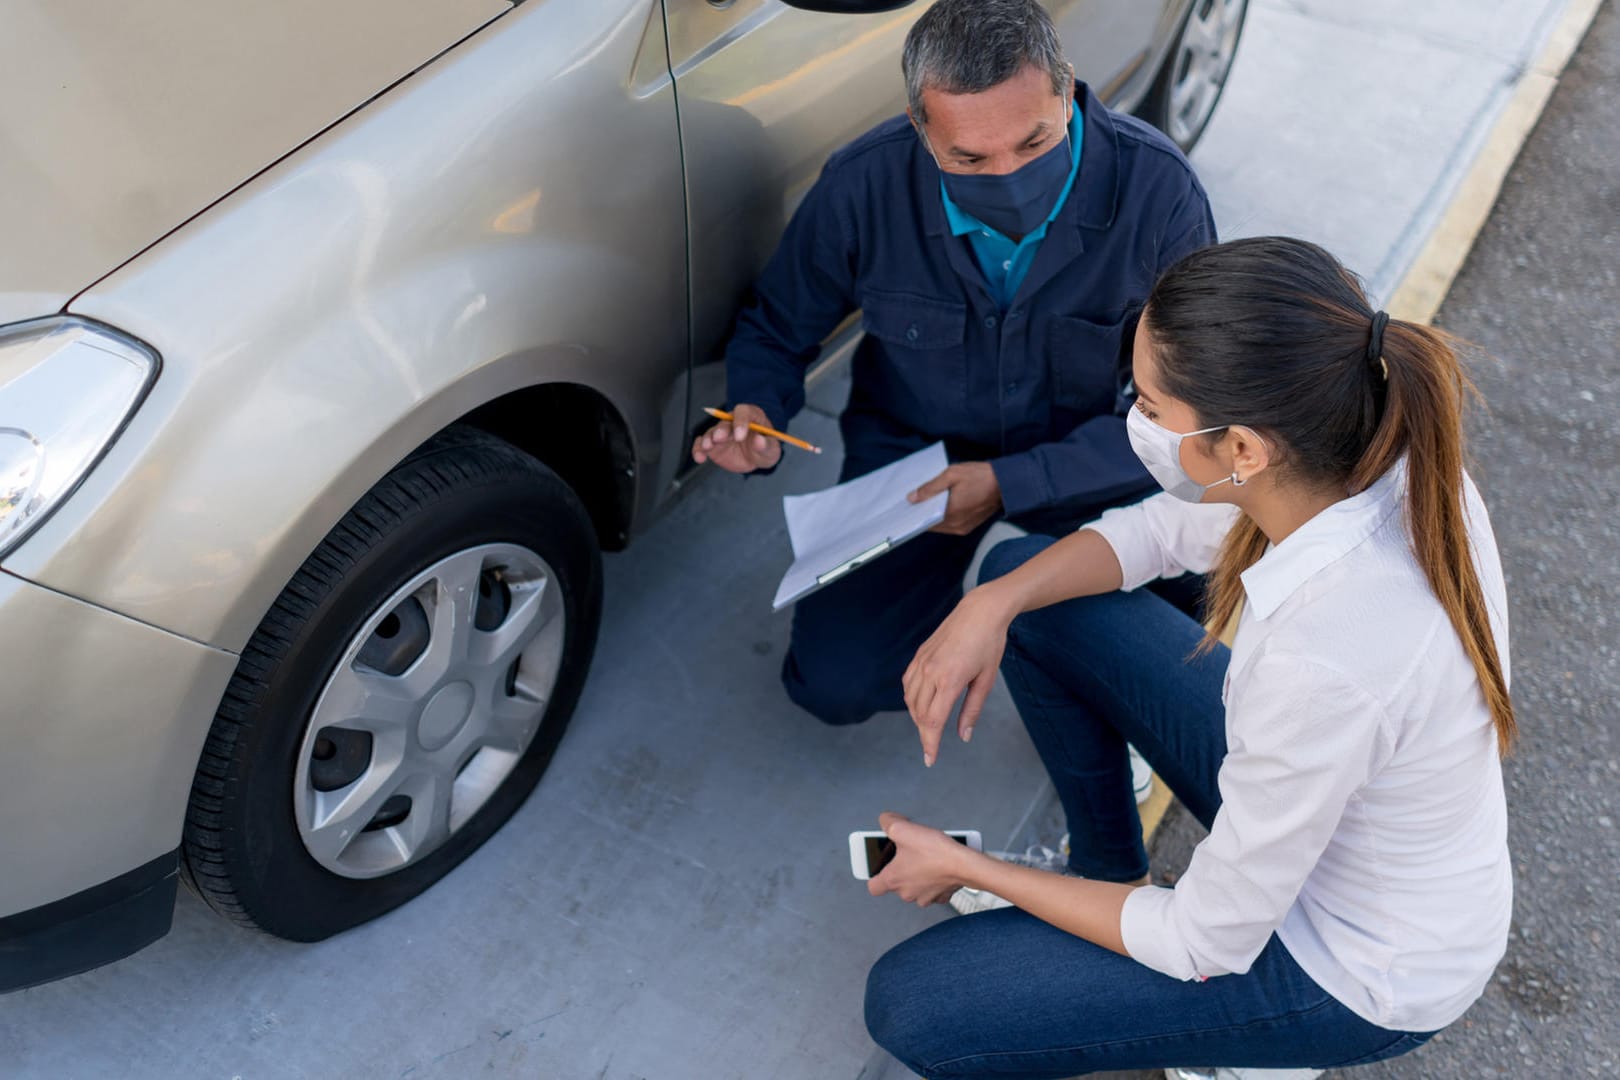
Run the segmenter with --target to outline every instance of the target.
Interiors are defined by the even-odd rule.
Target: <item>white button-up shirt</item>
[[[1247,971],[1274,931],[1306,973],[1342,1004],[1373,1024],[1397,1030],[1430,1031],[1456,1020],[1481,993],[1506,947],[1512,892],[1503,786],[1494,727],[1472,664],[1410,550],[1404,519],[1405,468],[1398,467],[1371,488],[1324,511],[1270,550],[1242,576],[1247,598],[1233,645],[1224,693],[1227,754],[1218,774],[1221,810],[1176,887],[1136,889],[1122,909],[1122,938],[1130,956],[1183,981]],[[1232,506],[1191,505],[1163,494],[1109,513],[1091,525],[1118,555],[1127,589],[1188,570],[1207,571],[1235,515]],[[1484,506],[1472,482],[1465,481],[1469,533],[1503,668],[1508,662],[1506,594],[1499,556]]]

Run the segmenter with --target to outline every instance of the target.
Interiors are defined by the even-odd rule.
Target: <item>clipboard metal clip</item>
[[[866,563],[891,549],[891,541],[886,539],[817,577],[817,586],[824,586],[859,568]]]

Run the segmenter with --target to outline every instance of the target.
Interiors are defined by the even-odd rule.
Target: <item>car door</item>
[[[1149,60],[1158,27],[1168,7],[1174,6],[1177,0],[1047,0],[1046,4],[1063,41],[1066,53],[1077,73],[1105,102],[1114,103],[1120,90],[1135,79]]]
[[[702,421],[701,407],[724,401],[725,387],[720,355],[742,298],[770,255],[791,214],[834,150],[905,106],[898,56],[907,31],[927,5],[919,2],[896,11],[871,15],[837,15],[797,10],[777,0],[664,0],[685,162],[689,235],[693,380],[689,429]]]

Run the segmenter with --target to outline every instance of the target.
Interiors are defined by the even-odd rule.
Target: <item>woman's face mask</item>
[[[1235,472],[1209,484],[1201,484],[1187,473],[1181,462],[1180,445],[1187,437],[1226,430],[1234,425],[1221,425],[1180,434],[1171,431],[1147,418],[1138,407],[1132,406],[1127,417],[1127,433],[1132,448],[1149,472],[1165,491],[1174,497],[1190,503],[1201,503],[1206,491],[1225,483],[1241,486],[1248,481],[1238,480]]]

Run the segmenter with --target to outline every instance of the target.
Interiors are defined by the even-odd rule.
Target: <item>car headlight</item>
[[[149,348],[106,327],[78,318],[60,317],[0,327],[0,559],[11,552],[69,496],[114,440],[146,393],[158,371],[159,359]]]

